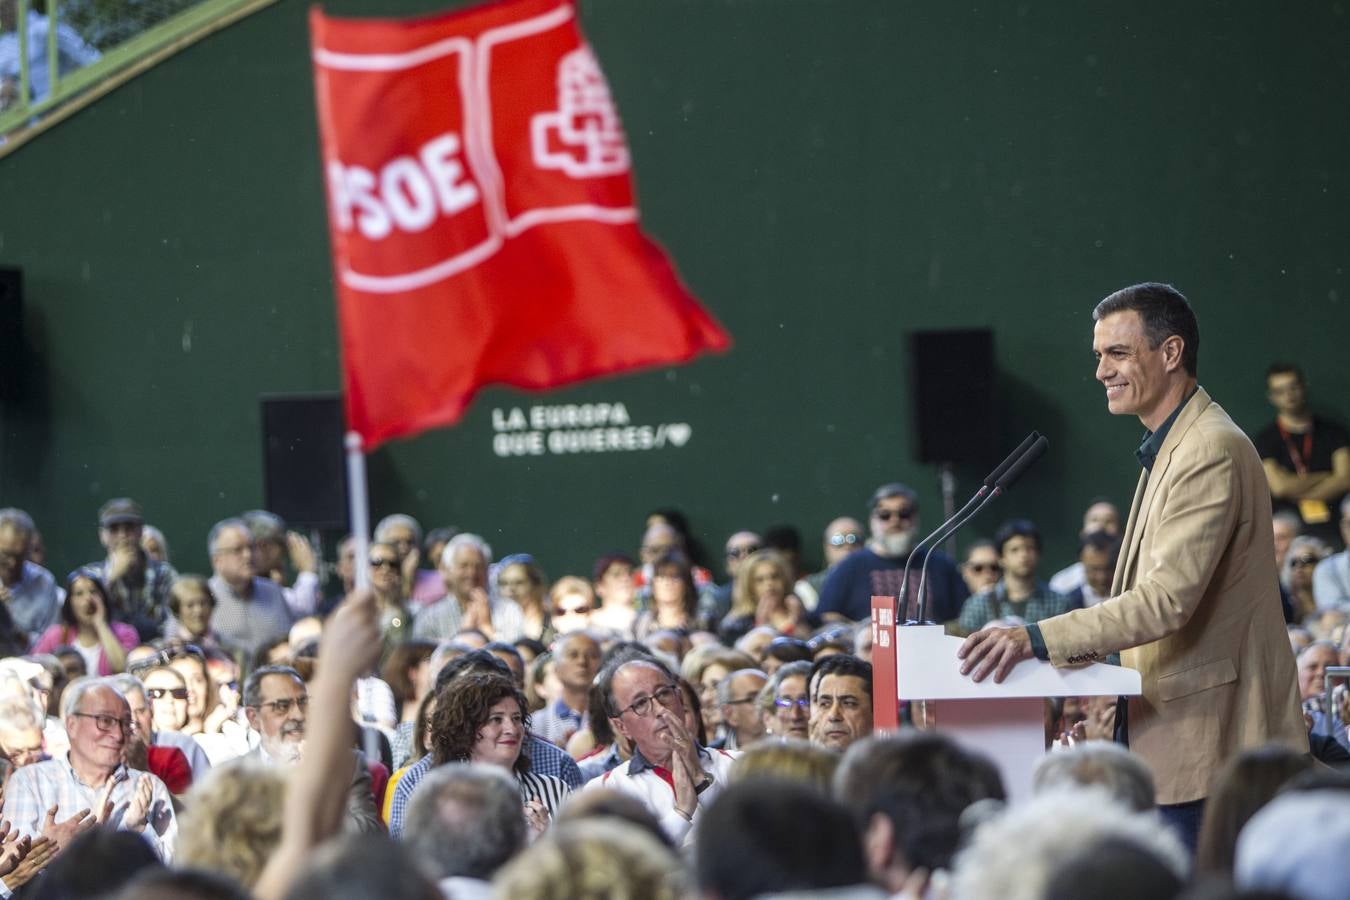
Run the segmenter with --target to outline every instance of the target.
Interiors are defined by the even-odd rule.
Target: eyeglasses
[[[773,700],[775,707],[785,710],[789,710],[795,707],[804,710],[809,709],[810,703],[809,697],[804,696],[799,698],[778,697]]]
[[[1318,557],[1309,555],[1296,558],[1290,561],[1291,568],[1299,568],[1314,567],[1321,561]]]
[[[753,694],[744,698],[729,700],[722,705],[741,705],[754,702],[757,698],[757,694]]]
[[[255,708],[262,709],[270,707],[277,715],[286,716],[294,706],[303,713],[307,708],[309,699],[307,695],[297,698],[283,698],[258,704]]]
[[[99,732],[111,732],[116,725],[123,734],[129,734],[132,727],[132,720],[128,719],[122,719],[112,715],[104,714],[90,714],[75,712],[71,716],[94,719]]]
[[[163,699],[167,696],[175,700],[186,700],[188,695],[188,690],[184,687],[182,688],[147,688],[145,692],[148,699],[153,700]]]
[[[835,533],[829,536],[828,543],[834,547],[850,546],[861,542],[861,538],[858,534],[852,533]]]
[[[900,510],[878,509],[873,511],[873,516],[881,521],[889,521],[894,518],[900,521],[907,521],[912,519],[914,515],[913,509]]]
[[[590,608],[585,606],[570,608],[553,608],[552,615],[556,617],[580,615],[585,615],[590,612]]]
[[[996,563],[967,563],[967,568],[971,571],[977,573],[999,573],[1001,569],[1000,565]]]
[[[398,561],[393,558],[370,558],[370,567],[377,568],[386,567],[390,569],[397,569],[399,565]]]
[[[242,555],[253,550],[253,544],[241,544],[233,546],[223,546],[217,547],[212,551],[212,555],[233,556]]]
[[[667,684],[655,690],[650,696],[640,697],[628,706],[619,710],[619,718],[625,712],[631,710],[637,717],[645,717],[652,709],[653,700],[657,702],[666,709],[673,709],[681,700],[678,687],[673,684]]]
[[[749,546],[733,547],[727,548],[726,555],[728,558],[737,559],[744,558],[763,549],[757,545],[747,545]]]

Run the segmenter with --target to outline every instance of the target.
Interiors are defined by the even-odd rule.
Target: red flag
[[[494,383],[541,390],[631,368],[684,362],[705,350],[725,350],[730,339],[683,286],[661,249],[641,232],[631,186],[628,147],[603,74],[579,30],[572,0],[506,0],[447,15],[407,20],[337,20],[310,11],[321,140],[338,298],[348,424],[370,449],[385,440],[456,422],[480,387]]]

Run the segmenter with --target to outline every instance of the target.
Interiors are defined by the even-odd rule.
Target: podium
[[[924,702],[934,727],[966,747],[991,757],[1000,770],[1010,802],[1030,797],[1033,770],[1045,751],[1045,698],[1072,696],[1134,696],[1141,693],[1141,678],[1136,670],[1098,663],[1078,668],[1058,668],[1036,659],[1020,661],[1001,684],[993,683],[992,676],[979,684],[960,672],[961,661],[955,656],[964,639],[947,635],[942,625],[895,626],[895,597],[872,598],[874,730],[881,731],[898,727],[898,701]]]

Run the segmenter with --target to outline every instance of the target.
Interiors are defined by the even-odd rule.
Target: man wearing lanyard
[[[1313,534],[1335,546],[1341,541],[1335,516],[1340,503],[1350,490],[1350,434],[1338,424],[1313,414],[1307,405],[1306,386],[1302,372],[1292,364],[1276,363],[1268,369],[1266,378],[1268,398],[1277,411],[1276,421],[1258,434],[1254,442],[1263,464],[1277,510],[1288,509],[1298,514],[1304,525],[1304,533]]]

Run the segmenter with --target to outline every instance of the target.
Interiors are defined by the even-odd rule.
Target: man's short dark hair
[[[1099,552],[1106,552],[1113,566],[1118,556],[1121,545],[1121,539],[1105,531],[1098,530],[1086,534],[1081,537],[1079,543],[1079,551],[1090,548]]]
[[[264,678],[270,675],[286,675],[303,684],[304,682],[297,670],[289,666],[281,665],[268,665],[254,669],[246,679],[242,694],[242,702],[245,707],[257,708],[263,701],[262,692],[262,683]]]
[[[809,693],[813,693],[817,681],[827,675],[850,676],[861,678],[870,699],[872,692],[872,666],[855,656],[845,653],[838,653],[822,657],[813,664],[807,683]]]
[[[355,833],[340,835],[325,843],[308,856],[306,864],[295,876],[287,895],[288,900],[327,900],[336,896],[354,900],[385,900],[390,897],[405,900],[441,900],[442,896],[435,883],[422,874],[411,852],[382,833]]]
[[[1005,521],[995,532],[993,541],[1000,558],[1003,554],[1005,545],[1015,537],[1024,537],[1031,540],[1039,553],[1041,546],[1041,539],[1039,531],[1032,521],[1024,518]]]
[[[916,511],[918,507],[918,499],[917,494],[912,488],[902,483],[896,482],[882,485],[873,492],[868,504],[869,513],[877,508],[882,500],[898,497],[904,497]]]
[[[438,694],[453,680],[460,675],[472,671],[496,672],[514,680],[514,675],[506,663],[485,649],[476,649],[445,663],[437,674],[434,688],[434,692]]]
[[[802,546],[800,532],[795,526],[787,524],[769,526],[763,533],[763,542],[765,547],[783,552],[800,554]]]
[[[1182,338],[1183,346],[1181,361],[1186,372],[1193,377],[1197,376],[1200,337],[1197,318],[1184,295],[1171,285],[1150,282],[1135,285],[1116,291],[1099,302],[1093,312],[1094,322],[1119,312],[1134,311],[1139,314],[1150,348],[1155,350],[1170,336],[1176,335]]]
[[[1265,376],[1267,383],[1271,377],[1278,375],[1291,374],[1295,376],[1300,385],[1306,385],[1305,377],[1300,367],[1293,363],[1281,361],[1276,361],[1271,364],[1266,371]]]
[[[984,756],[965,750],[940,733],[910,731],[897,736],[872,736],[854,743],[845,753],[834,779],[834,796],[850,810],[857,827],[864,830],[875,814],[884,815],[893,824],[895,847],[910,868],[949,869],[961,838],[960,816],[970,804],[986,799],[1005,800],[1005,792],[996,766]]]
[[[867,880],[860,832],[846,809],[813,786],[780,779],[757,778],[730,785],[702,815],[696,839],[695,856],[698,887],[706,894],[728,900],[744,900],[761,895],[797,891],[803,892],[856,885]]]
[[[404,843],[437,881],[454,876],[487,880],[526,844],[527,830],[518,785],[501,767],[470,763],[451,763],[432,769],[420,783],[408,806],[403,835]]]

